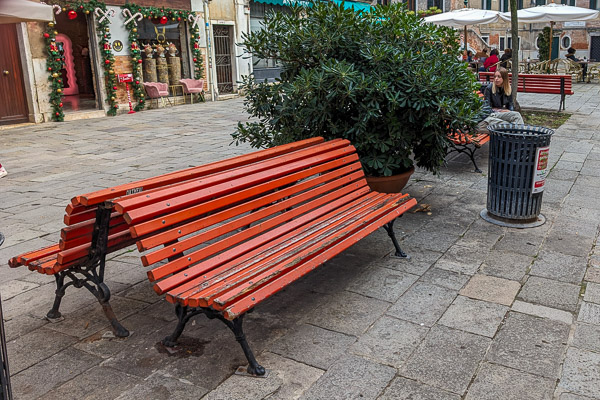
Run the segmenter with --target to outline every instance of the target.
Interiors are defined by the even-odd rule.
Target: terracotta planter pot
[[[367,176],[366,179],[368,184],[373,191],[384,193],[400,193],[409,181],[410,177],[414,172],[414,166],[409,171],[399,174],[391,176],[385,177],[371,177]]]

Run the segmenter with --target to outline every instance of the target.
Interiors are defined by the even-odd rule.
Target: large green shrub
[[[246,36],[243,45],[259,58],[276,58],[283,67],[281,77],[277,83],[257,82],[251,77],[245,77],[242,86],[246,94],[245,108],[255,120],[238,126],[233,136],[235,142],[250,142],[253,147],[269,147],[315,136],[349,139],[355,146],[367,175],[387,176],[410,169],[414,161],[420,166],[434,172],[442,165],[448,143],[446,135],[449,131],[474,125],[481,102],[473,92],[477,87],[474,76],[459,59],[459,42],[454,30],[423,23],[416,15],[408,14],[401,5],[374,8],[371,13],[358,13],[323,0],[308,8],[294,8],[291,13],[271,13],[265,19],[263,29]]]

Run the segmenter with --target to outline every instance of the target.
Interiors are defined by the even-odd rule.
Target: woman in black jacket
[[[520,113],[514,110],[510,81],[506,68],[498,68],[494,74],[493,84],[486,87],[484,94],[484,100],[487,107],[491,107],[491,113],[482,121],[477,125],[477,131],[481,133],[490,133],[487,129],[488,125],[503,123],[523,124],[524,122]]]

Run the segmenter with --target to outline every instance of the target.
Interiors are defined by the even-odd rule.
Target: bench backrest
[[[192,181],[208,175],[249,164],[307,147],[323,142],[323,138],[317,137],[252,153],[229,159],[166,174],[89,193],[74,197],[65,210],[64,222],[66,227],[61,230],[59,243],[36,251],[12,258],[9,262],[10,267],[25,265],[44,273],[51,274],[58,272],[78,263],[83,259],[88,258],[92,243],[92,239],[97,210],[99,205],[117,198],[127,199],[145,195],[159,189],[183,182]],[[116,251],[134,244],[136,240],[131,237],[127,224],[120,213],[113,210],[110,220],[108,243],[108,253]]]
[[[358,205],[352,203],[370,192],[354,147],[346,140],[334,140],[238,168],[217,173],[192,182],[179,184],[144,196],[115,200],[115,208],[129,224],[131,236],[136,238],[144,266],[158,265],[147,272],[156,292],[162,294],[177,287],[178,293],[169,294],[175,296],[186,290],[201,290],[197,284],[208,279],[227,279],[223,274],[244,273],[247,258],[258,255],[262,266],[285,259],[285,247],[302,240],[309,255],[319,243],[319,229],[337,222],[333,219],[321,220],[324,214],[339,209],[339,215],[355,213],[360,219],[360,208],[368,206],[369,201]],[[313,232],[300,237],[296,230],[309,221],[315,227]],[[373,196],[388,196],[374,193]],[[269,252],[261,255],[269,247]]]

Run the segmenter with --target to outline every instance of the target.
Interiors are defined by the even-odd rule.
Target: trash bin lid
[[[489,130],[491,134],[496,135],[507,137],[525,137],[534,135],[537,137],[548,138],[554,134],[554,130],[544,127],[540,126],[517,124],[511,124],[506,123],[502,124],[496,124],[488,126],[488,130]]]

